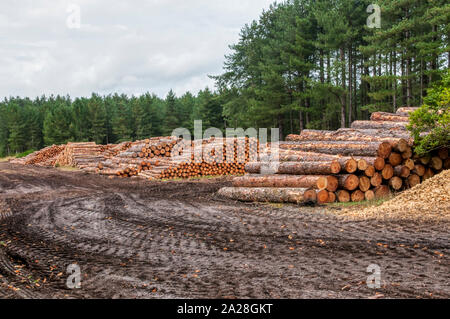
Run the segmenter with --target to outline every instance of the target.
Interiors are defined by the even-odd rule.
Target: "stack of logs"
[[[234,178],[232,187],[221,188],[219,195],[243,201],[278,202],[314,202],[321,203],[358,201],[382,198],[390,195],[391,191],[399,191],[416,185],[444,169],[450,168],[448,149],[441,149],[425,157],[414,157],[412,147],[413,142],[405,128],[408,120],[408,113],[415,109],[409,108],[400,108],[396,114],[378,112],[372,114],[371,120],[364,124],[364,129],[353,128],[330,131],[305,130],[299,135],[289,135],[286,142],[281,142],[279,146],[279,164],[269,165],[270,158],[261,157],[260,162],[250,162],[245,167],[247,175]]]
[[[75,167],[89,171],[95,171],[99,161],[104,159],[103,153],[107,151],[111,146],[98,145],[94,142],[86,142],[82,143],[68,143],[58,157],[55,164],[61,166],[70,166]]]
[[[138,176],[150,179],[170,179],[187,178],[207,176],[240,175],[244,174],[244,166],[251,158],[251,152],[256,159],[259,145],[257,139],[245,138],[227,138],[219,139],[213,138],[195,141],[186,141],[173,137],[162,137],[133,142],[125,151],[113,156],[108,156],[97,165],[97,172],[103,175],[126,177]],[[233,156],[227,156],[227,152],[231,151]]]
[[[50,166],[54,166],[56,162],[57,158],[60,154],[65,149],[65,145],[52,145],[41,150],[37,152],[32,153],[23,158],[13,160],[12,163],[27,165]]]

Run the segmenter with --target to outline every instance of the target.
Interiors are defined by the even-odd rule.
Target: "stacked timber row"
[[[389,196],[392,191],[399,191],[416,185],[444,169],[450,168],[448,149],[442,149],[428,156],[419,158],[413,155],[413,141],[407,131],[408,115],[415,108],[400,108],[396,114],[377,112],[372,114],[371,121],[356,121],[350,128],[333,131],[305,130],[299,135],[289,135],[286,142],[281,142],[279,146],[279,164],[270,167],[264,156],[257,162],[250,162],[245,166],[246,176],[233,178],[233,187],[222,188],[219,192],[220,195],[237,200],[245,201],[302,203],[307,202],[328,203],[336,201],[342,202],[370,200]]]
[[[54,166],[56,162],[57,158],[65,149],[65,145],[52,145],[41,150],[33,153],[23,158],[13,160],[12,163],[27,165],[50,166]]]
[[[259,145],[257,139],[242,138],[208,139],[196,141],[186,141],[172,137],[162,137],[147,140],[134,142],[124,151],[114,156],[108,156],[97,165],[97,172],[103,175],[126,177],[138,176],[150,179],[169,179],[188,178],[206,176],[239,175],[244,174],[244,167],[251,157],[252,152],[256,159]]]
[[[55,165],[64,166],[70,166],[77,167],[89,171],[95,171],[99,161],[103,160],[104,156],[103,154],[110,146],[97,145],[95,142],[85,142],[83,143],[68,143],[58,157],[56,161]]]

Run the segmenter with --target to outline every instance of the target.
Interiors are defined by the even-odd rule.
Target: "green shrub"
[[[15,155],[16,158],[22,158],[28,156],[30,154],[35,152],[35,150],[28,150],[22,153],[18,154]]]
[[[415,141],[415,152],[419,155],[424,155],[429,152],[441,148],[450,146],[450,71],[448,71],[439,84],[428,90],[428,94],[424,101],[424,105],[411,114],[408,129],[411,133]]]

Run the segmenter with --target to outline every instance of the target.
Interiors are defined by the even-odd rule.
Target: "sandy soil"
[[[81,172],[64,172],[53,169],[0,163],[0,298],[371,298],[450,298],[449,223],[420,222],[406,219],[383,221],[378,220],[348,221],[322,208],[287,205],[247,204],[219,198],[215,193],[219,188],[231,184],[228,179],[216,179],[175,182],[150,182],[134,179],[110,179]],[[67,266],[74,263],[80,265],[82,276],[81,289],[67,289]],[[381,269],[381,289],[369,289],[366,284],[367,266],[377,264]]]

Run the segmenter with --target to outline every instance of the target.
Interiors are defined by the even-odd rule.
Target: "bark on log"
[[[409,118],[410,117],[397,114],[382,112],[375,112],[371,114],[371,116],[370,120],[373,121],[380,121],[399,122],[409,122]]]
[[[234,178],[232,183],[234,187],[259,187],[257,188],[266,187],[295,188],[317,188],[320,180],[323,187],[319,189],[326,189],[328,180],[327,181],[327,176],[313,175],[302,175],[298,176],[294,175],[247,175],[243,176]]]
[[[280,148],[283,149],[296,150],[303,151],[346,156],[374,156],[376,153],[380,144],[381,143],[374,142],[319,142],[280,142]]]
[[[291,134],[287,136],[286,141],[346,141],[369,142],[395,142],[397,138],[403,138],[412,142],[411,137],[406,131],[398,132],[394,130],[363,130],[347,128],[342,128],[336,131],[316,130],[303,130],[300,135]]]
[[[351,128],[356,129],[367,129],[388,130],[397,130],[406,131],[406,127],[407,123],[405,122],[400,122],[380,121],[355,121],[351,124]]]
[[[396,113],[399,114],[409,114],[413,112],[414,112],[420,108],[418,107],[401,107],[397,109]]]
[[[226,187],[219,190],[218,194],[222,196],[236,200],[250,202],[262,202],[285,203],[299,203],[304,202],[304,195],[307,189],[303,188],[256,188],[234,187]]]
[[[282,174],[305,175],[326,175],[335,174],[339,173],[341,169],[341,165],[336,161],[332,161],[328,162],[285,162],[279,163],[278,167],[273,168],[272,174]],[[259,174],[264,167],[268,167],[268,163],[254,162],[245,164],[245,168],[246,172],[250,173]]]

